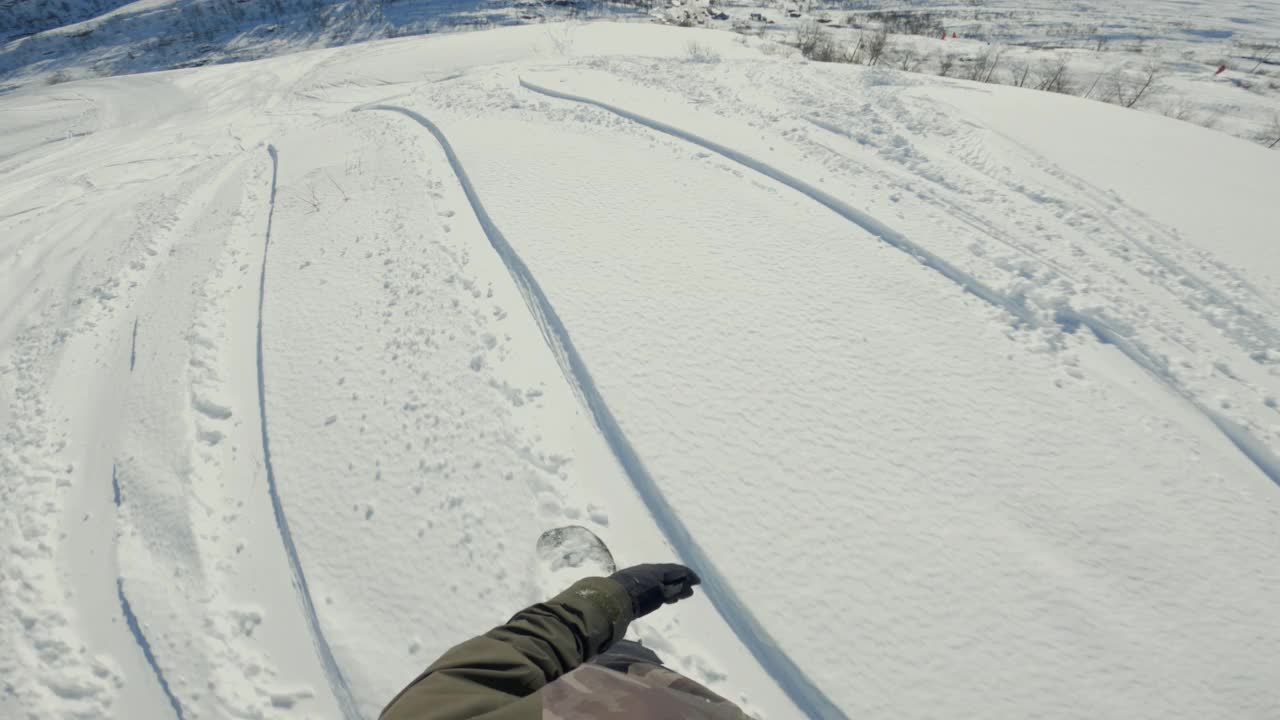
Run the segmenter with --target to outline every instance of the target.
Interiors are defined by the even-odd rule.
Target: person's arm
[[[384,709],[382,720],[455,720],[478,717],[530,695],[603,651],[623,637],[633,616],[630,595],[619,582],[604,577],[583,579],[556,597],[523,610],[506,624],[456,646],[445,653]]]
[[[691,569],[678,565],[638,565],[615,573],[609,578],[586,578],[548,601],[522,610],[506,624],[450,649],[389,703],[380,716],[382,720],[459,720],[482,717],[500,710],[516,710],[511,706],[533,696],[546,685],[599,654],[624,637],[629,623],[665,605],[691,596],[700,579]],[[541,717],[540,707],[530,707],[527,717]],[[526,717],[525,713],[503,713],[503,717]]]

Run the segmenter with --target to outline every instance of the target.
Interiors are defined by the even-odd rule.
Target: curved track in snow
[[[704,148],[801,193],[896,249],[912,256],[923,265],[937,272],[966,291],[1032,327],[1045,324],[1044,320],[1023,303],[987,286],[956,266],[920,246],[868,214],[806,182],[769,164],[720,143],[666,123],[599,100],[542,87],[521,78],[520,85],[531,92],[557,99],[595,107],[653,130]],[[1280,486],[1280,460],[1244,427],[1210,408],[1180,385],[1163,366],[1163,362],[1138,344],[1127,338],[1098,317],[1070,309],[1058,309],[1051,316],[1052,322],[1071,332],[1082,326],[1090,330],[1100,342],[1112,346],[1172,392],[1187,402],[1209,421],[1268,478]]]
[[[147,664],[153,672],[160,688],[173,710],[177,720],[185,720],[185,716],[182,706],[174,694],[160,667],[149,642],[146,637],[128,599],[124,589],[124,578],[117,577],[117,595],[127,627],[143,654]]]
[[[267,226],[265,234],[259,291],[256,344],[257,382],[263,457],[272,508],[298,596],[316,651],[333,694],[346,720],[360,720],[361,716],[358,711],[348,683],[339,666],[323,633],[310,591],[282,504],[271,460],[265,394],[263,314],[265,295],[267,262],[276,200],[279,158],[275,146],[267,146],[272,162],[272,175]]]
[[[785,652],[745,605],[709,556],[699,545],[649,473],[602,397],[585,363],[576,349],[566,328],[530,270],[487,213],[463,166],[443,132],[424,115],[400,106],[375,103],[355,110],[379,110],[401,114],[415,121],[428,131],[440,144],[485,234],[519,288],[545,339],[560,363],[566,377],[576,389],[619,463],[636,489],[657,524],[681,558],[700,573],[705,593],[727,624],[790,699],[807,717],[825,720],[844,720],[848,718]]]
[[[172,708],[178,720],[185,720],[185,715],[181,704],[173,692],[154,654],[153,650],[129,601],[124,588],[124,578],[117,574],[116,579],[117,597],[126,626],[143,655],[144,659],[154,674],[160,689]],[[121,506],[122,498],[119,482],[117,465],[112,463],[111,481],[114,505],[118,513]]]

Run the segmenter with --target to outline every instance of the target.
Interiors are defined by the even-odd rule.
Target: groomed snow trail
[[[272,171],[267,222],[264,239],[259,286],[256,350],[257,383],[262,443],[262,453],[272,510],[292,575],[293,584],[317,653],[334,696],[346,720],[357,720],[361,717],[347,681],[333,654],[322,628],[281,499],[271,459],[266,406],[266,389],[264,359],[263,311],[265,304],[267,265],[276,200],[279,165],[279,154],[272,144],[266,147],[272,162]]]
[[[1015,300],[991,288],[951,263],[915,243],[870,215],[798,178],[755,158],[722,144],[666,123],[602,101],[537,85],[521,78],[520,85],[533,92],[550,97],[599,108],[648,128],[700,146],[791,188],[822,205],[896,249],[914,257],[923,265],[939,273],[965,290],[1032,327],[1044,324],[1043,315],[1028,308],[1024,300]],[[1280,459],[1245,428],[1209,407],[1180,385],[1151,354],[1113,329],[1106,321],[1089,313],[1063,308],[1051,311],[1048,318],[1069,333],[1082,326],[1090,330],[1099,341],[1112,346],[1171,391],[1186,401],[1203,415],[1265,475],[1280,487]],[[1149,254],[1168,265],[1161,257],[1148,249]]]
[[[489,216],[455,151],[439,127],[418,112],[397,105],[373,104],[359,109],[399,113],[417,122],[439,142],[484,232],[524,295],[529,310],[537,321],[550,348],[560,361],[567,380],[574,386],[615,456],[658,525],[683,561],[698,571],[703,581],[703,590],[729,626],[796,706],[811,718],[848,718],[785,652],[742,601],[707,553],[702,549],[658,487],[617,422],[597,387],[563,323],[532,273]]]

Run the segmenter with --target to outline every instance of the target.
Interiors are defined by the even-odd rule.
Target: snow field
[[[0,298],[0,465],[4,542],[0,715],[77,717],[368,717],[439,653],[545,595],[533,544],[546,527],[583,523],[609,542],[620,565],[693,556],[718,580],[697,597],[634,628],[675,667],[762,716],[1262,717],[1279,701],[1270,682],[1278,516],[1275,484],[1214,425],[1207,410],[1240,425],[1268,454],[1277,447],[1276,274],[1263,251],[1278,211],[1256,193],[1278,180],[1262,149],[1199,128],[1065,98],[863,68],[781,62],[718,33],[590,24],[557,36],[542,28],[375,43],[249,64],[70,84],[0,97]],[[684,60],[691,37],[721,55],[714,65]],[[535,86],[626,111],[542,94]],[[965,292],[963,275],[991,291]]]
[[[795,646],[819,656],[801,666],[835,669],[847,648],[826,641],[835,620],[878,613],[847,612],[846,596],[833,606],[829,584],[805,581],[810,568],[822,567],[837,587],[864,587],[896,572],[922,578],[919,596],[891,604],[911,616],[883,624],[890,636],[911,625],[924,634],[954,632],[980,656],[992,630],[956,608],[968,592],[995,607],[1034,605],[1075,593],[1065,578],[1050,591],[1026,589],[1041,568],[1008,540],[1025,532],[1054,536],[1054,518],[1091,516],[1089,524],[1064,531],[1067,537],[1107,536],[1122,525],[1123,510],[1081,513],[1117,476],[1178,477],[1186,468],[1178,433],[1147,439],[1148,428],[1099,439],[1095,428],[1122,425],[1121,417],[1145,417],[1145,400],[1115,396],[1115,389],[1088,388],[1078,405],[1058,398],[1062,367],[1033,348],[1012,354],[988,349],[1011,346],[987,310],[936,274],[840,221],[824,232],[809,225],[826,219],[807,198],[749,185],[735,168],[594,111],[556,117],[554,132],[534,133],[524,116],[519,136],[493,123],[495,86],[465,123],[459,153],[466,156],[465,137],[501,161],[469,166],[482,188],[486,182],[509,193],[494,221],[527,235],[531,268],[560,302],[562,316],[585,346],[617,348],[616,360],[587,358],[605,396],[613,398],[621,422],[673,501],[715,559],[752,568],[738,576],[779,578],[777,595],[753,584],[739,590],[769,628],[786,628],[782,641],[803,631],[796,618],[820,618]],[[846,711],[896,707],[930,678],[955,678],[980,699],[997,686],[1030,687],[1037,671],[1062,677],[1058,661],[1078,672],[1093,654],[1091,639],[1067,659],[1068,632],[998,671],[984,663],[985,686],[961,670],[969,658],[941,667],[893,663],[891,641],[877,646],[872,676],[887,676],[882,698],[830,671],[826,688]],[[1007,599],[986,580],[957,596],[936,597],[932,580],[946,576],[943,586],[964,588],[974,563],[933,550],[937,565],[922,569],[871,541],[859,489],[897,509],[883,518],[886,543],[919,536],[944,543],[963,536],[1008,579]],[[886,477],[942,479],[958,455],[969,483],[943,491],[934,511],[919,509],[929,491],[902,489]],[[1082,493],[1051,508],[1009,499],[1029,478]],[[827,452],[840,457],[871,455],[853,479],[843,464],[788,466],[789,457],[820,458]],[[1080,549],[1086,566],[1141,550],[1125,547]],[[1017,618],[1001,617],[1000,648],[1041,633],[1016,629]],[[871,450],[896,442],[912,448],[906,468],[901,454],[882,467]],[[1163,522],[1149,515],[1150,529],[1131,530],[1159,555]],[[770,284],[750,271],[803,278],[801,297],[787,298],[798,286]],[[609,137],[566,137],[561,124],[577,120]],[[1065,697],[1077,698],[1115,669],[1101,666]],[[766,535],[777,553],[738,554],[733,550]],[[1012,503],[1010,527],[992,528],[990,508]],[[539,213],[590,227],[572,235],[553,222],[530,223]],[[1099,713],[1137,711],[1097,693]],[[1203,501],[1169,500],[1169,520]],[[633,87],[612,95],[639,98],[646,108],[661,107]],[[1211,426],[1192,420],[1194,432],[1216,446]],[[590,280],[557,271],[578,263],[590,269]],[[1135,443],[1169,443],[1165,450],[1134,453]],[[726,395],[693,396],[689,388],[725,388]],[[1013,407],[981,408],[993,399],[1017,397]],[[648,141],[628,153],[624,137],[638,134]],[[578,92],[592,73],[575,73],[569,92]],[[761,328],[760,306],[783,322]],[[1124,682],[1151,682],[1111,677],[1116,696],[1124,696]],[[672,172],[660,169],[668,152],[680,158]],[[1201,572],[1158,580],[1180,586]],[[1038,626],[1046,610],[1039,607],[1023,619]],[[849,249],[871,256],[831,262]],[[805,238],[802,252],[776,238]],[[906,318],[884,313],[900,308],[921,308]],[[527,180],[517,186],[518,160],[524,160]],[[1062,548],[1063,537],[1029,542]],[[1136,382],[1139,398],[1152,390],[1150,381]],[[867,279],[850,273],[857,268],[874,268]],[[923,291],[904,279],[921,275]],[[1151,457],[1166,458],[1167,464],[1153,469]],[[904,525],[901,516],[916,517],[919,526]],[[905,277],[885,273],[900,263]],[[780,397],[799,414],[785,415]],[[919,616],[930,598],[939,606]],[[585,197],[579,178],[596,191]],[[626,379],[611,390],[614,373]]]
[[[1000,85],[1033,87],[1063,69],[1057,87],[1062,93],[1126,105],[1145,81],[1148,68],[1156,67],[1154,82],[1133,103],[1133,108],[1214,129],[1268,146],[1276,138],[1280,120],[1280,54],[1280,12],[1251,2],[1165,2],[1160,0],[1060,3],[997,0],[963,7],[948,3],[920,2],[907,7],[872,3],[734,3],[720,7],[730,17],[710,25],[762,38],[761,50],[782,55],[797,55],[797,30],[816,25],[833,40],[837,57],[860,46],[864,51],[878,29],[887,22],[890,33],[879,66],[925,74],[969,78]],[[758,12],[771,21],[763,24],[749,18]],[[1125,99],[1116,98],[1117,86]]]
[[[795,55],[796,29],[819,21],[842,48],[850,50],[873,33],[887,15],[892,31],[882,65],[924,73],[983,78],[998,84],[1036,83],[1065,59],[1064,92],[1111,102],[1118,86],[1130,98],[1152,63],[1160,69],[1155,83],[1134,107],[1270,145],[1280,131],[1280,81],[1277,77],[1280,17],[1274,8],[1251,2],[1078,2],[1071,5],[998,1],[966,6],[919,1],[906,8],[878,3],[734,2],[715,5],[725,20],[711,20],[691,4],[654,8],[591,2],[552,6],[494,1],[359,3],[304,3],[293,0],[140,0],[130,3],[14,4],[0,11],[0,33],[12,36],[0,48],[0,93],[34,83],[57,84],[77,79],[259,59],[314,48],[348,45],[376,39],[485,29],[497,25],[541,24],[557,37],[550,43],[562,53],[572,33],[562,21],[613,19],[634,22],[676,22],[690,14],[708,27],[762,36],[766,41],[739,39],[772,54]],[[701,46],[684,50],[691,57],[714,63],[720,51]],[[756,12],[768,17],[769,24],[748,20]],[[970,70],[990,60],[994,52],[995,67]]]

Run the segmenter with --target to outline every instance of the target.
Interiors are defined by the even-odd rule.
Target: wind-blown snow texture
[[[697,144],[792,188],[821,204],[895,248],[910,255],[964,289],[1023,322],[1034,323],[1034,319],[1021,302],[1004,296],[862,212],[797,178],[734,150],[671,126],[589,98],[553,91],[521,80],[523,87],[548,96],[596,106],[656,130]],[[1156,362],[1097,317],[1070,310],[1058,310],[1051,319],[1070,333],[1083,326],[1091,330],[1100,341],[1117,347],[1128,358],[1160,380],[1169,379]],[[1189,398],[1264,474],[1280,485],[1280,461],[1252,438],[1248,431]]]
[[[369,717],[444,649],[554,591],[535,564],[535,541],[547,527],[584,524],[610,544],[620,565],[679,557],[708,577],[705,593],[636,624],[634,633],[677,668],[764,717],[1269,717],[1280,704],[1273,671],[1280,595],[1280,265],[1269,251],[1280,210],[1268,197],[1280,174],[1264,148],[1189,125],[1066,97],[855,67],[782,61],[716,32],[595,23],[379,42],[252,63],[21,89],[0,97],[0,528],[8,551],[0,578],[0,715],[47,717]],[[721,56],[718,63],[688,61],[691,39]]]
[[[800,710],[812,717],[841,718],[845,716],[780,648],[745,605],[680,520],[644,466],[597,389],[588,369],[573,344],[562,322],[527,267],[489,217],[448,140],[435,124],[417,112],[390,105],[371,105],[364,109],[399,112],[413,119],[429,131],[440,143],[482,227],[523,293],[530,312],[537,321],[552,351],[563,359],[566,378],[583,399],[597,427],[658,525],[682,561],[697,567],[703,580],[703,590],[729,626]]]

